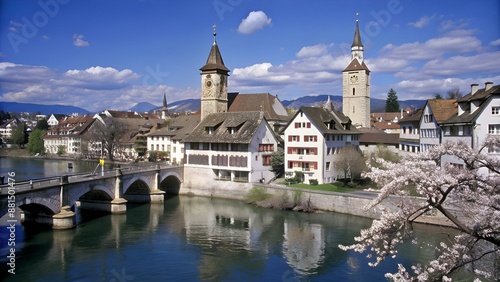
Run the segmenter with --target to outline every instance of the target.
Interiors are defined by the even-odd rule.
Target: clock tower
[[[216,41],[216,33],[215,31],[216,27],[214,24],[214,41],[206,63],[203,67],[200,68],[201,72],[201,88],[202,92],[201,103],[201,120],[202,120],[211,113],[226,112],[228,107],[227,82],[228,74],[230,70],[225,66]]]
[[[364,62],[363,53],[363,46],[359,31],[358,21],[356,19],[356,24],[354,38],[351,48],[351,62],[342,73],[343,81],[343,105],[342,109],[343,113],[351,119],[353,125],[357,127],[370,128],[370,71]]]

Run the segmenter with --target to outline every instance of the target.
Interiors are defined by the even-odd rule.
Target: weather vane
[[[213,27],[214,32],[213,33],[214,39],[214,43],[216,43],[216,24],[214,24]]]

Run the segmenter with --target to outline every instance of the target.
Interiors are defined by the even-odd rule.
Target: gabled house
[[[461,98],[457,99],[458,107],[457,112],[452,116],[442,123],[442,133],[443,142],[461,140],[473,148],[478,148],[485,140],[488,135],[500,135],[500,85],[493,86],[493,82],[486,82],[484,88],[480,89],[478,84],[471,84],[471,92]],[[443,163],[453,163],[457,165],[463,165],[451,156],[447,157],[445,156],[442,160]],[[497,154],[500,158],[500,148],[489,148],[488,154]]]
[[[263,112],[227,112],[223,113],[213,113],[206,116],[183,141],[186,149],[186,162],[184,166],[186,175],[198,175],[187,180],[187,187],[209,187],[215,181],[214,185],[222,185],[220,181],[243,182],[266,182],[274,178],[274,173],[270,171],[271,154],[276,151],[279,143],[279,138],[272,129],[264,116]]]
[[[58,125],[60,121],[64,120],[67,116],[64,114],[51,114],[49,118],[47,120],[48,125],[50,126],[54,126]]]
[[[268,93],[248,94],[232,93],[228,93],[228,112],[263,111],[266,119],[275,132],[280,132],[286,125],[289,121],[290,117],[285,107],[276,95],[274,96]]]
[[[8,137],[9,139],[12,135],[12,132],[15,127],[19,124],[19,121],[16,119],[8,119],[10,120],[6,120],[3,124],[0,124],[0,138],[5,142]]]
[[[399,151],[402,155],[416,153],[420,153],[420,122],[422,114],[424,108],[422,107],[410,113],[406,116],[399,120],[400,129],[399,140]]]
[[[445,121],[457,113],[457,103],[455,99],[432,99],[427,101],[423,108],[422,115],[419,123],[420,133],[420,151],[425,152],[434,147],[442,143],[441,132],[441,126]]]
[[[303,182],[309,183],[309,179],[317,180],[319,184],[335,182],[338,176],[343,176],[343,172],[336,172],[335,167],[336,155],[339,153],[341,148],[348,145],[359,146],[359,140],[362,132],[355,128],[348,117],[330,107],[321,108],[319,107],[301,107],[295,114],[285,128],[284,132],[285,146],[285,173],[289,176],[294,175],[297,170],[303,172]]]
[[[86,115],[84,116],[68,117],[62,120],[60,120],[58,124],[50,127],[50,128],[43,137],[44,142],[45,152],[49,154],[55,154],[62,153],[70,155],[81,155],[87,148],[81,147],[86,145],[84,141],[84,134],[86,134],[93,123],[95,119],[90,115]]]
[[[183,115],[170,119],[170,124],[152,133],[148,134],[147,141],[147,147],[150,154],[151,152],[158,153],[165,152],[168,156],[169,162],[183,164],[185,161],[185,147],[183,141],[183,139],[189,135],[198,124],[200,119],[200,115]]]

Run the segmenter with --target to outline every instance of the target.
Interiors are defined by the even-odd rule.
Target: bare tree
[[[449,90],[448,90],[446,95],[447,99],[457,99],[462,97],[463,95],[460,91],[458,87],[454,87]]]
[[[120,122],[114,118],[102,118],[104,119],[99,119],[94,123],[90,132],[90,137],[92,142],[101,143],[103,153],[106,153],[109,160],[112,161],[114,160],[114,156],[116,152],[119,147],[120,141],[124,136],[128,130],[126,124]]]
[[[352,184],[354,176],[359,175],[366,169],[365,159],[360,151],[358,147],[352,146],[346,146],[341,148],[339,153],[336,157],[335,165],[335,169],[343,172],[345,181],[347,181],[348,176]]]

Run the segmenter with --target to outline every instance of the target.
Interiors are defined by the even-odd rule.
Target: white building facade
[[[341,148],[350,145],[355,146],[359,146],[359,137],[363,133],[351,126],[351,121],[340,112],[317,107],[301,107],[297,112],[284,131],[285,147],[285,171],[288,177],[294,175],[296,171],[303,172],[303,177],[302,182],[308,183],[312,180],[317,180],[319,184],[335,182],[338,177],[344,177],[343,172],[339,172],[335,170],[336,155],[340,152]]]

